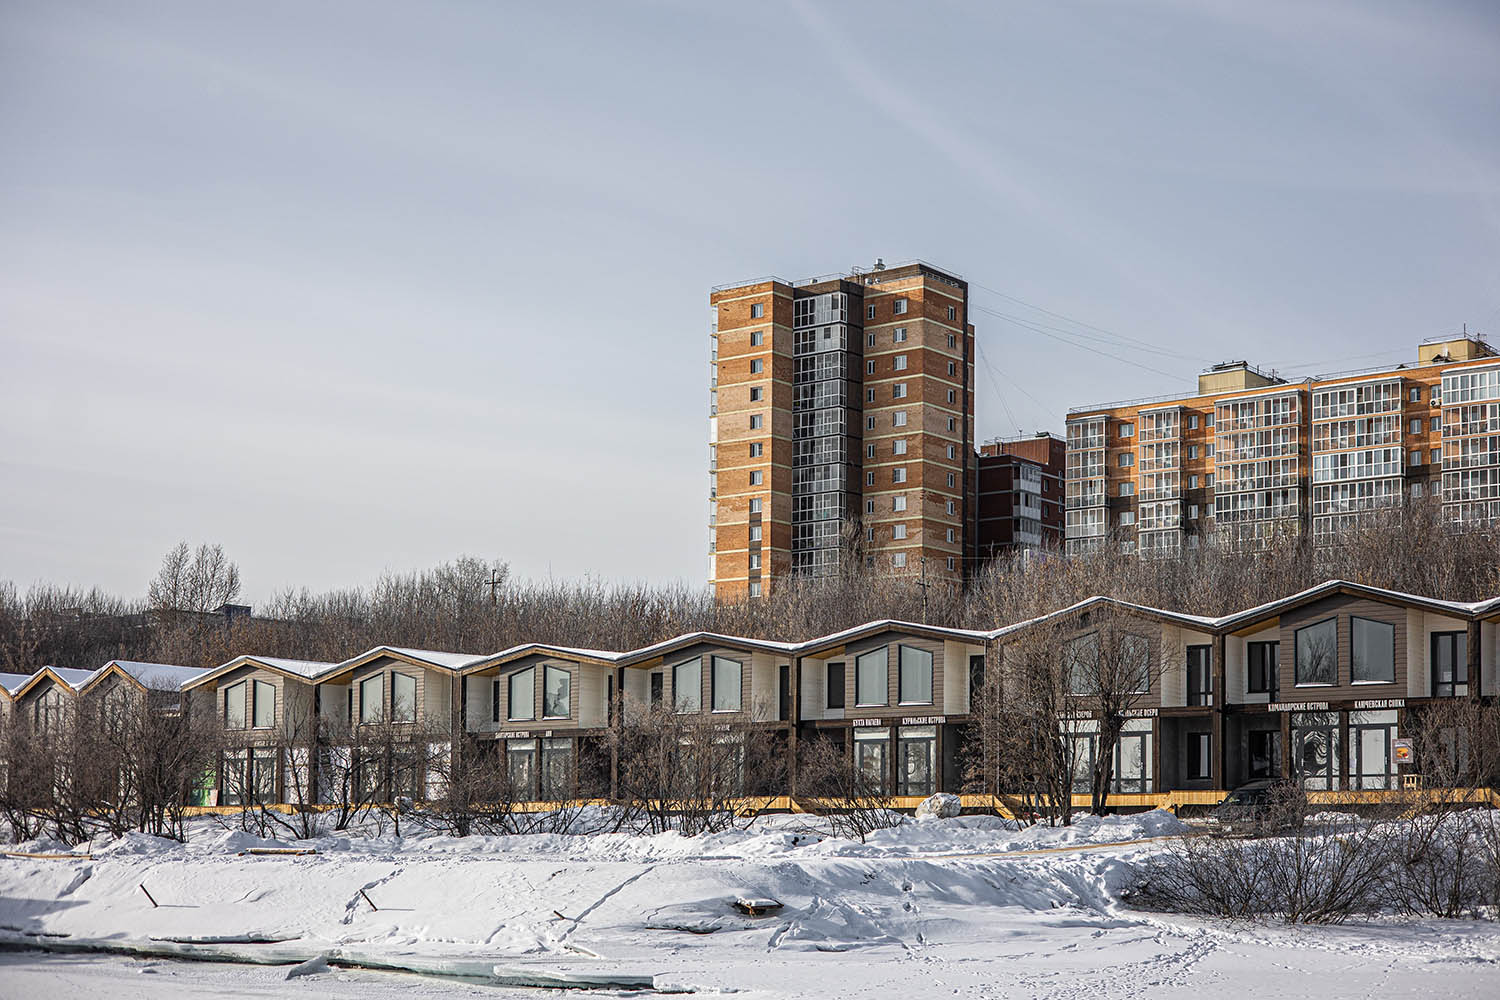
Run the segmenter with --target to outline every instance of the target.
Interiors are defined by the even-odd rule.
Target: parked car
[[[1224,831],[1249,835],[1262,835],[1282,832],[1295,826],[1306,813],[1306,798],[1299,783],[1280,778],[1254,780],[1233,790],[1215,807],[1214,818]]]

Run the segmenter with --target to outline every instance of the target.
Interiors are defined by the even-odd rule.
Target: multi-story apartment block
[[[968,321],[968,284],[960,277],[919,261],[887,267],[878,261],[873,269],[794,282],[773,278],[714,288],[710,424],[710,579],[719,597],[760,596],[787,574],[834,575],[852,557],[884,572],[959,579],[973,550],[973,328]]]
[[[1397,508],[1408,498],[1439,496],[1448,517],[1461,522],[1500,519],[1500,354],[1478,337],[1423,342],[1415,364],[1305,378],[1294,383],[1240,361],[1217,365],[1200,376],[1196,394],[1072,409],[1067,420],[1067,550],[1081,552],[1115,536],[1124,550],[1159,555],[1197,546],[1211,532],[1221,539],[1254,544],[1280,533],[1310,532],[1315,541],[1329,540],[1370,512]]]
[[[1063,439],[1044,431],[1036,435],[994,440],[981,446],[977,459],[977,501],[976,514],[978,555],[981,560],[1009,551],[1060,546],[1064,536],[1064,479],[1066,444]]]

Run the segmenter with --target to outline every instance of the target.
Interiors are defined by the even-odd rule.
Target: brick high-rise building
[[[1467,336],[1422,343],[1415,364],[1318,376],[1291,382],[1241,362],[1219,364],[1200,375],[1196,394],[1072,409],[1067,420],[1067,549],[1083,551],[1114,537],[1125,550],[1170,554],[1197,545],[1208,532],[1252,544],[1278,533],[1311,531],[1314,541],[1331,540],[1367,512],[1398,507],[1409,497],[1440,496],[1445,514],[1456,521],[1500,521],[1500,355],[1480,338]]]
[[[1031,436],[997,439],[981,446],[977,461],[977,549],[981,561],[1017,549],[1059,548],[1064,538],[1064,496],[1065,440],[1045,431]]]
[[[973,555],[973,328],[968,321],[968,285],[961,277],[919,261],[887,267],[878,262],[870,269],[795,282],[772,278],[715,288],[709,298],[714,311],[710,444],[711,582],[718,597],[761,596],[788,574],[833,575],[856,557],[880,572],[959,580]]]

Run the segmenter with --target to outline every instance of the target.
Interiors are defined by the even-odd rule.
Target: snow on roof
[[[623,659],[626,654],[614,651],[569,647],[546,643],[529,642],[517,645],[471,662],[468,666],[484,666],[505,662],[531,653],[552,654],[561,658],[576,657],[592,659],[613,663]]]
[[[478,654],[462,653],[382,645],[374,647],[352,657],[331,665],[322,673],[335,674],[383,655],[396,655],[419,661],[437,668],[455,671],[486,658]]]
[[[861,635],[888,630],[936,634],[956,639],[982,643],[989,638],[989,633],[984,631],[932,625],[888,619],[869,622],[832,633],[795,645],[799,651],[835,645]]]
[[[248,655],[237,658],[232,664],[251,663],[262,664],[287,673],[311,679],[337,665],[329,662]]]
[[[66,668],[54,666],[49,666],[41,669],[50,670],[53,674],[76,690],[79,688],[96,674],[98,670],[88,670],[73,668]]]
[[[177,665],[136,661],[112,660],[99,670],[100,674],[112,665],[118,667],[148,689],[162,691],[175,691],[180,689],[182,685],[208,672],[206,668],[189,667]]]
[[[801,644],[731,636],[717,633],[699,631],[685,634],[665,640],[619,655],[618,660],[631,662],[646,659],[678,647],[691,645],[701,642],[710,644],[718,643],[776,652],[794,653]]]
[[[1343,588],[1358,591],[1377,598],[1385,598],[1415,604],[1448,612],[1458,616],[1470,616],[1485,611],[1491,606],[1500,606],[1500,597],[1474,602],[1459,602],[1443,600],[1340,579],[1331,579],[1288,596],[1218,618],[1216,623],[1221,627],[1228,627],[1241,622],[1276,613],[1283,608],[1297,604]]]
[[[13,695],[21,686],[29,680],[32,675],[15,673],[0,673],[0,688]]]
[[[1127,610],[1158,616],[1181,623],[1207,629],[1216,628],[1220,620],[1212,617],[1192,615],[1138,604],[1103,595],[1096,595],[1055,611],[993,630],[985,635],[989,639],[999,639],[1045,621],[1080,611],[1097,604],[1109,604]]]

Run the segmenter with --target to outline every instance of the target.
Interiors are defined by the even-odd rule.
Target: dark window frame
[[[1246,642],[1246,694],[1274,694],[1279,688],[1279,640],[1258,640]],[[1258,650],[1272,655],[1263,658],[1260,664],[1256,664],[1254,655]],[[1257,669],[1262,673],[1261,686],[1257,686]]]
[[[1293,629],[1294,661],[1294,686],[1330,687],[1338,685],[1338,616],[1334,615]],[[1332,680],[1306,680],[1302,679],[1301,634],[1328,624],[1333,625]]]
[[[1397,638],[1395,624],[1357,615],[1350,615],[1351,656],[1350,661],[1350,683],[1359,685],[1392,684],[1396,682],[1396,660]],[[1357,622],[1390,629],[1390,677],[1376,679],[1360,678],[1357,658],[1360,647],[1355,638]]]

